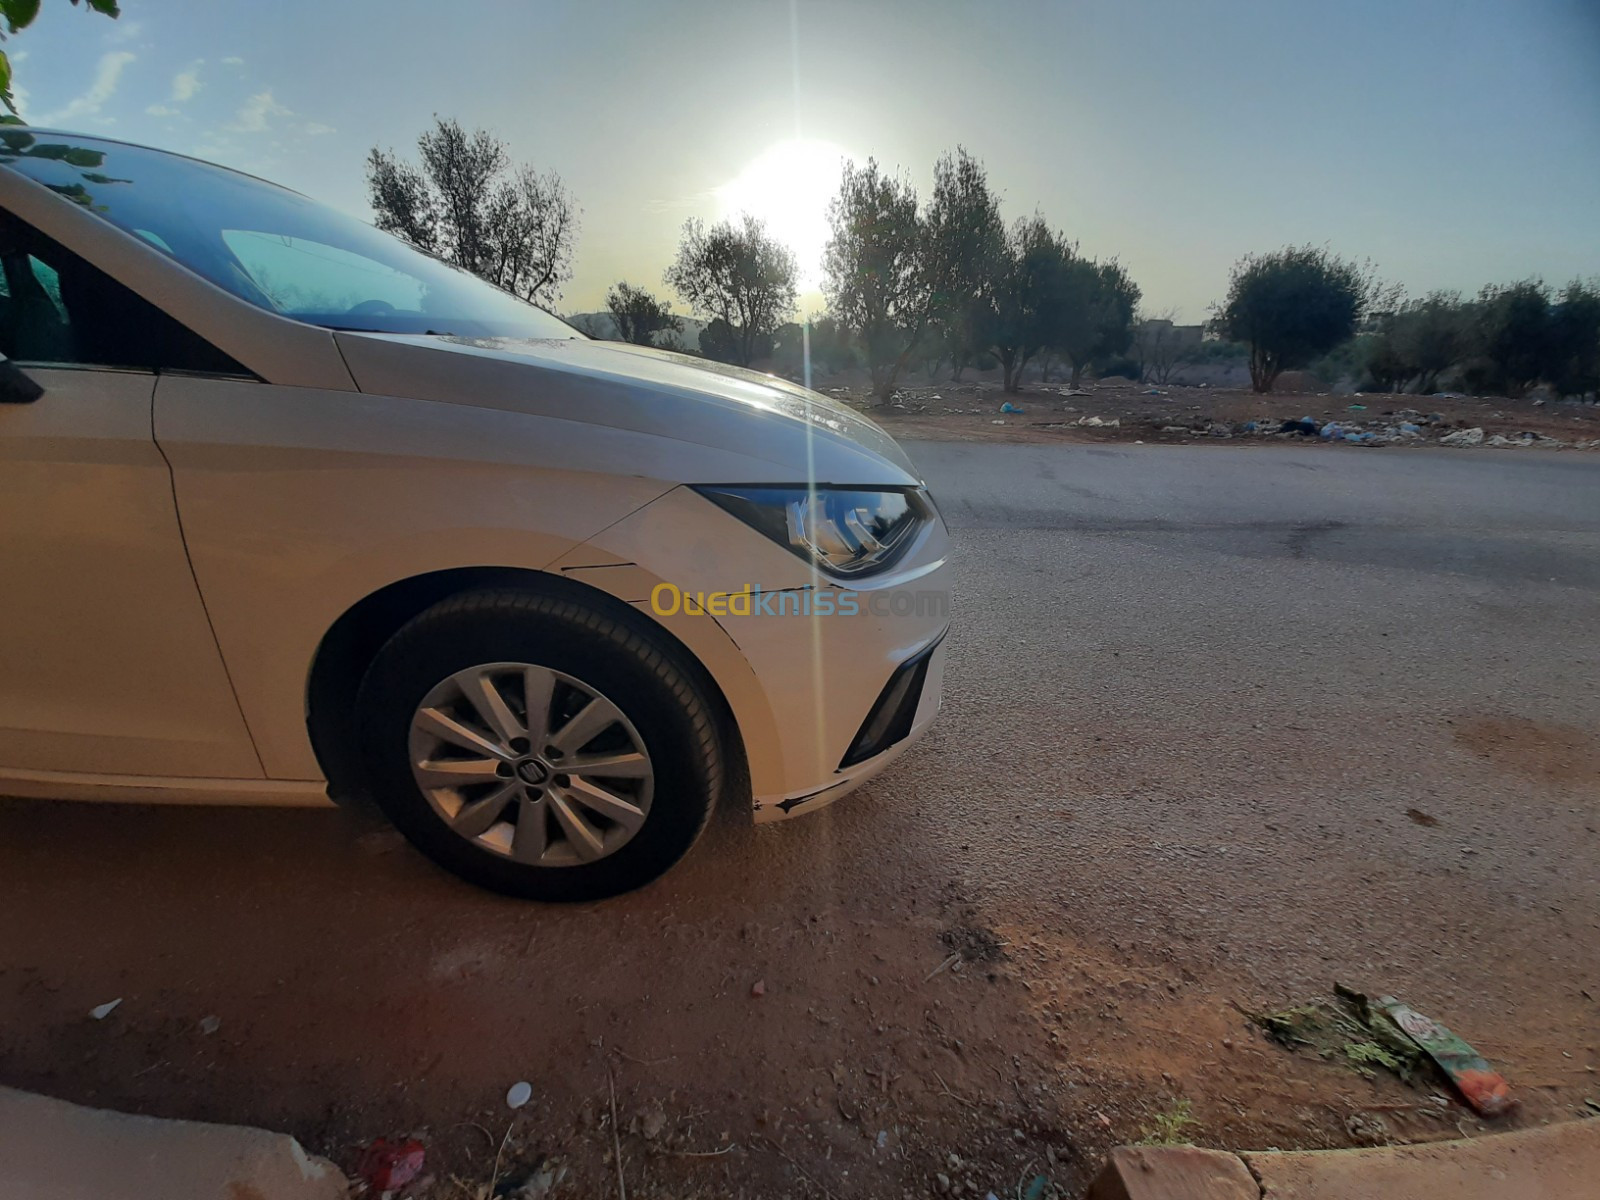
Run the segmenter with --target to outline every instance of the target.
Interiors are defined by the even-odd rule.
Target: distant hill
[[[567,315],[564,319],[589,336],[604,340],[619,340],[616,322],[609,312],[590,312]],[[708,323],[682,315],[682,331],[678,333],[657,334],[656,343],[666,348],[672,348],[674,340],[682,348],[698,351],[700,333]]]

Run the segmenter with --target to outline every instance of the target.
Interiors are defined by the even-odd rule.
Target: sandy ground
[[[600,905],[550,909],[482,895],[437,872],[379,825],[344,813],[0,803],[0,1080],[93,1105],[282,1128],[349,1167],[373,1136],[416,1133],[428,1147],[433,1197],[471,1195],[498,1173],[501,1194],[595,1196],[628,1196],[1006,1196],[1040,1173],[1054,1195],[1075,1195],[1109,1145],[1150,1135],[1187,1112],[1183,1136],[1222,1147],[1326,1147],[1379,1138],[1425,1141],[1487,1128],[1455,1102],[1269,1044],[1240,1013],[1328,995],[1334,981],[1396,993],[1457,1029],[1506,1071],[1523,1102],[1507,1127],[1579,1117],[1600,1093],[1600,659],[1600,456],[1536,451],[1347,453],[1320,448],[992,445],[911,445],[949,519],[959,557],[945,712],[927,739],[869,788],[817,816],[760,830],[725,812],[687,861],[652,889]],[[513,1115],[502,1098],[516,1080],[532,1083],[533,1102]]]

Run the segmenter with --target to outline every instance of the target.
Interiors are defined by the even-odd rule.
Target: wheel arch
[[[360,803],[365,795],[366,781],[356,731],[355,698],[364,676],[381,647],[408,622],[441,601],[466,592],[490,589],[521,589],[566,598],[617,614],[630,622],[644,621],[681,653],[718,714],[719,732],[729,759],[726,777],[731,788],[748,788],[748,769],[743,731],[717,675],[683,639],[639,609],[592,585],[542,570],[503,567],[456,567],[417,575],[385,585],[348,607],[327,630],[313,658],[306,686],[306,726],[312,749],[327,781],[329,797],[341,804]]]

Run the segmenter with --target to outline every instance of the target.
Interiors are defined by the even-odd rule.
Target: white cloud
[[[87,92],[74,99],[62,109],[34,118],[33,123],[47,126],[65,124],[94,116],[116,91],[124,68],[137,57],[130,51],[114,51],[102,55],[97,66],[93,84]]]
[[[116,20],[105,38],[106,42],[114,44],[133,41],[141,35],[143,27],[140,23]]]
[[[302,132],[308,136],[315,136],[331,134],[336,132],[335,127],[319,122],[311,122],[302,127]]]
[[[244,58],[237,56],[228,56],[220,60],[224,65],[237,66],[242,66],[244,63]]]
[[[294,115],[291,110],[275,101],[270,90],[254,94],[241,106],[233,122],[225,128],[235,132],[261,132],[267,129],[270,118]]]
[[[171,103],[184,103],[191,99],[201,87],[198,76],[199,70],[205,60],[201,59],[194,62],[183,71],[176,75],[172,82]]]
[[[178,110],[168,106],[160,104],[152,104],[146,108],[146,114],[158,117],[168,117],[178,115]]]

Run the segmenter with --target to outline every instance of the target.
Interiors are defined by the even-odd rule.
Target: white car
[[[301,194],[187,157],[76,134],[9,126],[0,134],[0,794],[53,798],[295,805],[370,796],[420,850],[457,875],[504,893],[550,899],[594,898],[637,886],[661,874],[692,846],[719,798],[750,806],[760,822],[825,806],[881,769],[927,726],[938,708],[947,606],[947,532],[911,462],[879,427],[844,406],[779,379],[679,355],[587,339],[556,318]]]

